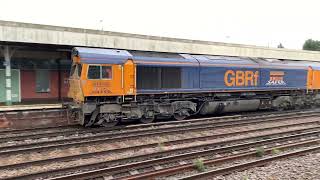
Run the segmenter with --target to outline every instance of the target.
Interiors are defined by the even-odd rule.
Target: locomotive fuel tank
[[[258,99],[254,99],[250,100],[245,100],[225,101],[219,101],[207,102],[200,111],[199,113],[202,115],[206,115],[213,114],[231,112],[251,111],[253,111],[258,110],[260,105],[260,100]]]

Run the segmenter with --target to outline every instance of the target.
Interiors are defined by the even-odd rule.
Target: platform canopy
[[[180,39],[141,35],[115,32],[94,30],[75,28],[54,26],[34,24],[5,21],[0,21],[0,42],[23,43],[30,43],[56,45],[61,45],[75,47],[73,46],[93,47],[110,48],[130,50],[149,51],[195,54],[216,55],[232,56],[255,57],[283,59],[316,61],[320,61],[320,52],[272,48],[235,44],[220,43],[204,41]]]

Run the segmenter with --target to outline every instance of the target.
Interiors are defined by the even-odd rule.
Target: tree
[[[284,47],[281,42],[277,47],[278,48],[284,48]]]
[[[307,40],[306,40],[303,46],[303,50],[309,50],[316,51],[320,51],[320,41],[309,39]]]

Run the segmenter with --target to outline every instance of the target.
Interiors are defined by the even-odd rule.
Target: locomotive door
[[[132,60],[128,60],[124,65],[123,72],[123,87],[123,94],[126,95],[134,95],[136,94],[135,79],[135,74],[136,68],[135,70],[135,65]]]
[[[123,95],[123,81],[122,77],[123,73],[123,67],[122,65],[114,64],[104,64],[102,65],[91,64],[87,65],[87,74],[84,76],[88,78],[86,84],[83,84],[83,89],[85,97],[86,96],[114,96]]]
[[[320,69],[319,69],[309,66],[308,70],[307,89],[309,90],[320,89]]]

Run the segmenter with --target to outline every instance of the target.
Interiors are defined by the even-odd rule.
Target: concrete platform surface
[[[18,105],[4,106],[0,106],[0,112],[17,111],[34,110],[51,109],[60,109],[62,108],[62,104],[32,104],[30,105]]]

